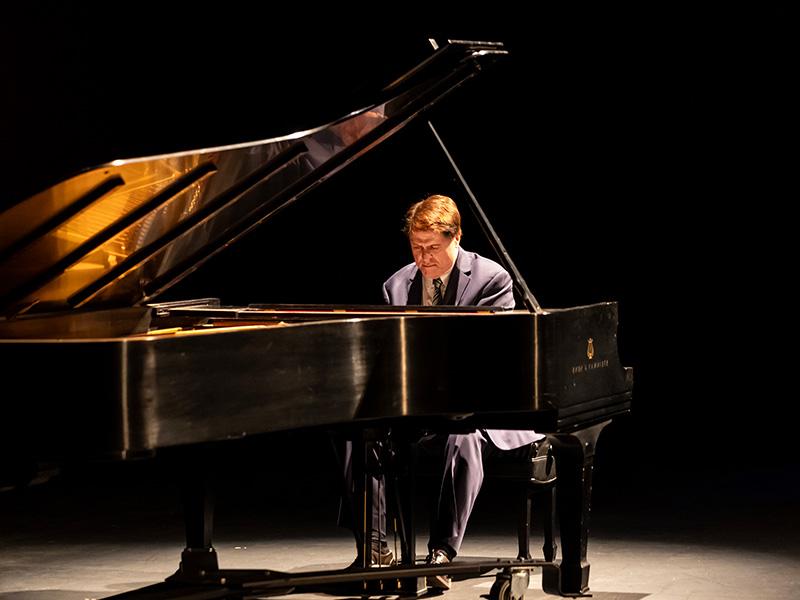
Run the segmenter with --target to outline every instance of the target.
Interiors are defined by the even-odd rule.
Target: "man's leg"
[[[481,487],[484,475],[483,464],[483,454],[487,444],[486,437],[479,431],[467,434],[448,435],[445,446],[445,464],[437,506],[433,513],[428,548],[433,555],[436,549],[445,551],[450,560],[459,552],[469,518]]]

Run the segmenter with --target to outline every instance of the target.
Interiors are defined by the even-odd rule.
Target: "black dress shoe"
[[[426,585],[430,588],[440,590],[449,590],[451,587],[451,578],[445,574],[431,575],[426,577]],[[446,551],[441,549],[433,549],[426,559],[426,564],[431,565],[441,565],[450,563],[451,559]]]
[[[371,551],[371,558],[369,566],[367,567],[376,568],[387,566],[392,566],[396,564],[396,559],[391,549],[387,546],[381,545],[379,550],[374,547]],[[355,560],[346,569],[359,569],[363,568],[363,561],[361,556],[357,556]]]

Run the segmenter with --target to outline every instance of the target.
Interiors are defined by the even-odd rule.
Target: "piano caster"
[[[507,568],[497,575],[494,583],[491,588],[489,595],[490,600],[522,600],[529,584],[530,572],[528,568]]]

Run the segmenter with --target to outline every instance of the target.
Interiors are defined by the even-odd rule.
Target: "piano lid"
[[[484,66],[507,54],[500,42],[451,41],[434,52],[430,57],[384,88],[379,101],[327,125],[281,137],[249,143],[156,156],[115,161],[86,170],[0,212],[0,316],[9,317],[23,313],[54,312],[81,307],[87,308],[133,306],[145,303],[200,266],[206,260],[396,132],[451,91],[475,76]]]

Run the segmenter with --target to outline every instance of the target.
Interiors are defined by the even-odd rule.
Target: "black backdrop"
[[[612,299],[620,302],[622,362],[635,368],[635,411],[606,436],[600,464],[608,481],[620,482],[677,468],[710,475],[721,469],[751,469],[765,462],[791,466],[790,394],[781,390],[791,368],[764,331],[779,332],[784,324],[771,319],[786,309],[773,293],[787,277],[786,193],[788,98],[786,14],[778,8],[752,12],[640,10],[607,12],[532,7],[430,16],[411,5],[395,16],[363,7],[332,14],[231,3],[208,10],[185,4],[133,3],[113,9],[42,4],[10,9],[0,25],[4,90],[2,120],[3,205],[10,204],[81,168],[109,160],[261,139],[324,123],[366,103],[372,91],[429,51],[427,37],[505,41],[513,57],[431,115],[527,282],[544,306],[568,306]],[[460,194],[424,128],[417,125],[364,159],[181,282],[167,297],[216,296],[231,304],[258,302],[379,302],[380,282],[409,259],[398,227],[405,206],[429,192]],[[466,220],[464,247],[488,252],[473,221]]]

